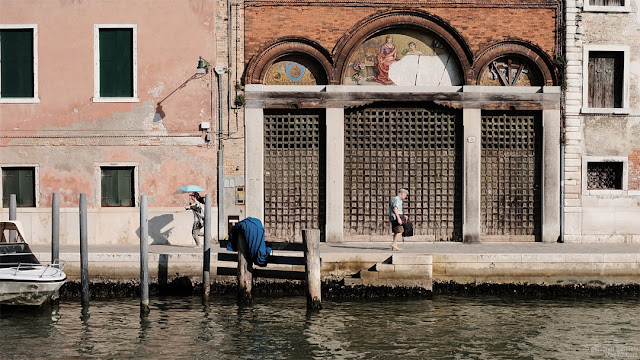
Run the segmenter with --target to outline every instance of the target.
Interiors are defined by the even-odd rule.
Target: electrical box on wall
[[[201,130],[206,130],[210,129],[210,122],[202,122],[200,125]]]
[[[245,203],[245,186],[236,186],[236,190],[235,203],[237,205],[244,205]]]

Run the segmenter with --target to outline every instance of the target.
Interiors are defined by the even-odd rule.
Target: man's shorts
[[[394,221],[391,221],[392,230],[393,234],[402,233],[403,233],[404,229],[404,227],[401,223],[400,225],[397,220],[392,220]]]

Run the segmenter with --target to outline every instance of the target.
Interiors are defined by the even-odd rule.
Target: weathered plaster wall
[[[640,242],[640,194],[639,190],[640,178],[638,155],[640,147],[640,88],[639,84],[640,78],[640,38],[638,34],[640,15],[636,3],[631,1],[630,12],[597,12],[583,11],[584,1],[568,0],[567,4],[566,29],[566,48],[567,70],[566,84],[565,155],[565,242]],[[629,71],[629,105],[628,114],[623,115],[601,114],[589,114],[582,111],[583,97],[583,63],[585,45],[612,46],[629,46],[630,62],[624,65]],[[607,191],[587,191],[585,175],[586,157],[625,159],[627,175],[623,190]]]
[[[96,243],[116,243],[137,242],[137,209],[100,209],[100,165],[135,164],[138,174],[137,194],[148,194],[150,213],[159,217],[149,232],[166,233],[167,228],[180,229],[180,234],[169,232],[167,239],[188,244],[192,243],[190,231],[192,216],[189,212],[173,213],[186,205],[187,196],[172,195],[177,187],[189,184],[198,184],[212,194],[214,207],[216,203],[217,82],[214,74],[194,76],[199,55],[216,65],[216,3],[209,0],[80,1],[76,0],[48,1],[27,0],[23,1],[0,0],[0,24],[38,24],[38,79],[40,104],[0,104],[0,166],[27,164],[37,166],[39,175],[36,188],[40,199],[35,209],[19,209],[19,219],[26,223],[35,241],[48,241],[50,228],[38,230],[50,217],[51,195],[59,192],[63,212],[77,211],[79,193],[87,194],[91,228],[95,229]],[[95,103],[92,99],[94,92],[94,24],[137,24],[137,84],[139,102],[131,103]],[[242,135],[235,126],[236,141],[225,146],[225,173],[242,177],[244,171]],[[199,126],[203,122],[211,122],[212,142],[206,142]],[[71,222],[63,222],[62,226],[71,234],[76,230]],[[4,218],[9,209],[1,209]]]

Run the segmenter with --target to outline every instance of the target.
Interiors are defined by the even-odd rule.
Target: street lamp
[[[201,57],[199,57],[198,65],[196,71],[197,74],[204,74],[208,73],[209,69],[211,66],[211,64],[206,60]]]
[[[222,108],[223,98],[222,75],[227,72],[227,67],[223,66],[216,66],[213,67],[218,84],[218,139],[217,162],[217,186],[218,226],[218,240],[221,240],[221,238],[224,233],[224,204],[223,200],[224,184],[223,135],[223,106]],[[199,57],[198,65],[196,71],[197,74],[204,74],[208,73],[212,65],[206,60],[201,57]]]

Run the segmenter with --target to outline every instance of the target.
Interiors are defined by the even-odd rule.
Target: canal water
[[[323,310],[315,313],[306,313],[306,300],[302,297],[256,297],[252,306],[238,308],[233,296],[215,297],[204,307],[198,297],[161,297],[151,299],[151,312],[147,318],[139,318],[139,299],[92,300],[88,317],[83,317],[79,303],[66,301],[57,306],[44,306],[36,309],[0,307],[0,359],[86,358],[107,359],[312,359],[316,358],[347,359],[597,359],[640,358],[640,300],[636,298],[601,298],[511,299],[490,296],[460,297],[437,295],[429,299],[390,298],[353,301],[325,301]]]

